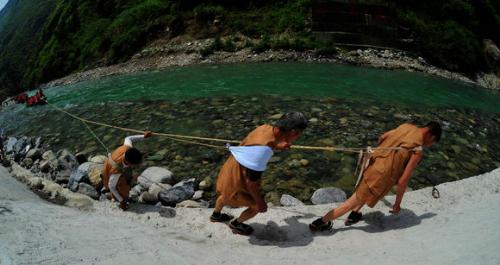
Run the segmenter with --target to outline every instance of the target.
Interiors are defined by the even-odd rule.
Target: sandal
[[[233,216],[223,213],[216,213],[214,212],[210,217],[210,221],[213,222],[220,222],[224,223],[228,222],[234,218]]]
[[[235,218],[235,220],[229,223],[229,227],[230,227],[233,233],[243,235],[249,235],[253,233],[254,229],[249,225],[242,223],[238,222]]]
[[[361,212],[358,212],[352,211],[347,218],[346,222],[345,220],[345,225],[348,226],[352,225],[362,220],[362,216]]]
[[[326,223],[323,222],[322,218],[318,218],[309,225],[310,230],[313,232],[324,231],[328,231],[332,229],[333,225],[334,224],[330,221]]]

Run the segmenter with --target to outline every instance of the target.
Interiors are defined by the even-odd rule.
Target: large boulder
[[[167,169],[159,167],[150,167],[145,170],[141,174],[138,179],[138,183],[143,186],[143,187],[148,188],[150,187],[152,183],[159,183],[172,184],[173,178],[173,173]]]
[[[75,156],[68,151],[66,150],[62,150],[58,152],[58,168],[61,170],[72,170],[76,169],[79,165],[79,164]]]
[[[54,180],[56,183],[61,184],[69,183],[70,175],[71,177],[72,170],[68,169],[66,169],[57,172]]]
[[[191,179],[184,180],[174,185],[174,187],[181,187],[188,191],[193,192],[194,195],[194,191],[198,188],[198,184],[195,178],[189,178]]]
[[[34,148],[36,149],[32,149],[27,152],[26,157],[27,158],[33,159],[31,160],[34,161],[41,158],[42,157],[42,153],[41,153],[40,149]]]
[[[40,164],[40,170],[45,173],[49,172],[50,170],[54,168],[54,166],[53,161],[42,161]]]
[[[29,151],[32,146],[31,139],[27,137],[23,137],[19,139],[16,142],[13,147],[13,152],[20,155],[24,155]]]
[[[57,158],[55,154],[50,150],[47,151],[42,154],[42,156],[43,160],[48,161],[52,160],[56,160]]]
[[[139,197],[138,201],[141,203],[151,204],[153,205],[157,203],[158,203],[158,197],[148,192],[143,192]]]
[[[78,186],[77,192],[81,194],[87,195],[93,199],[97,200],[99,198],[99,194],[98,193],[94,187],[86,183],[79,183]]]
[[[96,187],[99,187],[101,184],[102,186],[102,178],[101,176],[104,169],[104,168],[103,164],[98,164],[91,166],[89,169],[88,175],[90,183]]]
[[[329,187],[325,188],[321,188],[315,191],[312,196],[311,198],[311,202],[316,205],[321,204],[326,204],[331,203],[342,202],[346,200],[346,193],[342,190],[338,188],[332,187]]]
[[[177,186],[170,189],[166,191],[161,191],[158,195],[158,199],[162,204],[166,206],[175,207],[176,204],[189,199],[194,195],[194,190],[186,189],[187,188],[181,186]]]
[[[147,191],[141,185],[137,184],[130,190],[129,196],[130,200],[137,202],[139,198],[140,195],[145,191]]]
[[[89,181],[87,173],[78,169],[72,172],[69,178],[68,185],[68,187],[71,191],[76,192],[78,189],[78,184],[82,182],[87,182]]]
[[[154,184],[149,187],[148,192],[152,195],[156,197],[158,196],[158,192],[159,193],[162,191],[168,190],[173,187],[172,186],[168,184],[159,183],[155,184]]]
[[[88,161],[87,156],[87,154],[83,152],[78,152],[80,153],[75,154],[75,156],[77,160],[80,165]]]
[[[89,161],[91,162],[104,164],[107,159],[107,157],[103,155],[93,156]]]
[[[14,151],[14,147],[16,144],[18,140],[14,137],[9,137],[6,144],[5,145],[5,152],[8,153],[12,153]]]
[[[283,194],[280,199],[280,204],[283,206],[303,206],[304,204],[303,202],[296,198],[292,196],[287,194]]]
[[[84,172],[84,173],[88,174],[92,168],[96,166],[101,166],[102,168],[102,164],[100,164],[92,162],[85,162],[81,164],[80,164],[77,169],[80,171]]]

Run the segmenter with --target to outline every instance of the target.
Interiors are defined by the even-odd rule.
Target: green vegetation
[[[258,53],[269,49],[315,50],[318,55],[332,55],[337,52],[333,43],[314,38],[310,32],[312,0],[284,0],[270,1],[258,0],[242,1],[220,0],[48,0],[44,1],[26,0],[10,0],[5,9],[0,11],[0,96],[19,92],[79,70],[126,61],[148,43],[158,38],[171,38],[185,34],[195,38],[216,37],[212,45],[201,51],[202,55],[206,56],[216,51],[233,51],[248,46]],[[500,20],[498,13],[500,6],[499,1],[485,0],[478,1],[466,0],[421,1],[393,0],[397,7],[397,23],[400,28],[406,28],[407,34],[415,41],[407,48],[428,59],[431,63],[452,70],[471,74],[493,67],[485,62],[482,40],[486,38],[492,39],[496,44],[500,43]],[[240,34],[250,37],[259,41],[248,41],[242,46],[241,41],[226,37]]]
[[[436,65],[452,70],[471,74],[482,70],[486,70],[492,66],[487,65],[484,57],[482,39],[492,39],[495,43],[500,44],[500,18],[498,14],[500,6],[499,1],[483,0],[479,1],[465,0],[421,1],[414,1],[398,0],[398,19],[400,24],[410,28],[415,42],[412,48]]]

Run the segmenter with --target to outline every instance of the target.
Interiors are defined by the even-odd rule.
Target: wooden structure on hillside
[[[403,38],[407,33],[401,30],[398,26],[395,20],[396,16],[396,6],[393,1],[383,0],[313,0],[312,7],[312,31],[320,35],[328,37],[338,43],[350,43],[364,45],[393,46],[400,47],[399,39]]]

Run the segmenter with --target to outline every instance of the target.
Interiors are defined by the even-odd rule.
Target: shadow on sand
[[[273,245],[283,248],[305,246],[313,241],[313,235],[308,228],[308,224],[299,222],[300,219],[309,219],[316,216],[312,214],[304,214],[298,213],[301,215],[292,216],[285,219],[286,225],[279,226],[275,221],[270,221],[266,224],[252,223],[251,225],[254,229],[254,233],[249,237],[249,241],[251,244],[264,246]]]
[[[413,211],[406,209],[402,209],[399,214],[385,214],[380,211],[372,212],[365,214],[362,221],[355,225],[346,227],[336,228],[331,231],[312,234],[308,228],[309,223],[302,223],[298,221],[301,219],[311,219],[316,215],[297,212],[298,215],[289,217],[285,219],[286,225],[279,225],[271,220],[266,224],[253,223],[251,224],[254,229],[254,233],[249,239],[250,244],[266,246],[273,245],[281,248],[305,246],[311,243],[316,236],[331,236],[337,233],[353,229],[371,233],[377,233],[392,230],[397,230],[404,229],[418,225],[425,219],[432,218],[438,214],[432,213],[427,213],[420,215],[416,215]],[[340,219],[336,221],[338,227],[338,222],[344,222]]]
[[[176,216],[176,212],[175,208],[169,207],[160,207],[153,205],[152,205],[134,203],[132,204],[131,204],[127,210],[127,211],[139,214],[154,213],[159,213],[160,216],[167,218],[172,218]]]
[[[385,214],[380,211],[372,212],[368,213],[363,216],[363,220],[359,223],[353,226],[345,227],[337,229],[336,228],[336,232],[341,232],[347,230],[355,229],[370,233],[376,233],[383,232],[391,230],[397,230],[404,229],[418,225],[425,219],[432,218],[438,214],[432,213],[427,213],[420,215],[416,215],[413,211],[406,209],[402,209],[398,214]],[[364,222],[367,225],[363,225]]]

